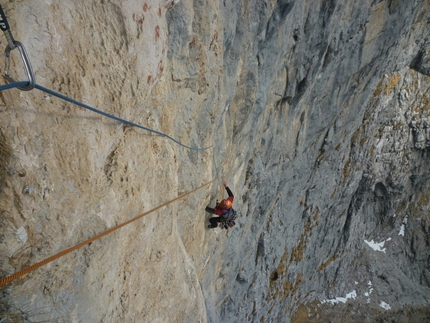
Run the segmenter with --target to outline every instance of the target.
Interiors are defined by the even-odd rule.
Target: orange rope
[[[54,255],[24,269],[4,278],[0,280],[0,286],[4,285],[32,271],[57,259],[94,241],[135,221],[157,210],[194,192],[210,184],[216,180],[215,179],[201,186],[194,189],[175,198],[155,208],[137,216],[132,219],[125,222],[109,229],[95,236],[72,247],[62,251]]]

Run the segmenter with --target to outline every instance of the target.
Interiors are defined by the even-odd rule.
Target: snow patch
[[[375,242],[372,240],[370,241],[364,240],[365,243],[369,245],[372,249],[376,251],[380,251],[386,253],[386,249],[384,247],[383,249],[385,242],[392,240],[390,239],[392,238],[388,238],[388,239],[379,243]]]
[[[386,303],[383,301],[381,301],[379,305],[381,307],[385,309],[385,310],[389,310],[391,309],[390,305]]]
[[[398,235],[404,236],[405,232],[405,226],[407,223],[407,219],[408,217],[407,216],[403,219],[402,224],[400,228],[399,234]]]
[[[370,303],[370,298],[369,298],[371,293],[373,292],[372,282],[370,280],[368,283],[368,288],[369,288],[368,292],[365,292],[364,295],[365,296],[368,298],[367,301],[367,303]]]
[[[330,303],[333,305],[339,303],[339,302],[346,303],[348,299],[355,299],[357,295],[356,291],[354,289],[353,291],[349,293],[344,297],[338,297],[334,299],[330,299],[322,301],[322,304],[326,303]]]

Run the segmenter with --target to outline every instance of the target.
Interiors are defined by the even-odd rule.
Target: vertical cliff
[[[3,4],[15,37],[27,47],[37,83],[98,108],[169,135],[189,146],[213,148],[194,152],[164,138],[105,118],[38,91],[22,92],[15,90],[2,91],[0,111],[0,165],[1,209],[0,260],[2,276],[6,276],[128,220],[215,178],[213,183],[2,288],[1,313],[6,321],[96,322],[327,322],[422,321],[430,319],[429,184],[429,154],[430,20],[429,1],[358,1],[342,0],[318,1],[204,1],[39,1],[8,1]],[[225,195],[220,179],[227,180],[236,197],[234,206],[240,212],[236,227],[228,232],[207,229],[209,216],[203,209]],[[13,52],[11,71],[23,77],[18,53]],[[3,36],[0,45],[7,46]]]

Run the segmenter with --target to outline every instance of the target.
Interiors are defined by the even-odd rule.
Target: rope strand
[[[70,98],[62,94],[49,89],[35,83],[35,87],[39,90],[66,101],[70,103],[74,104],[91,111],[112,119],[141,129],[155,134],[166,138],[187,149],[200,151],[207,150],[213,147],[212,145],[208,147],[201,148],[188,146],[170,136],[166,134],[149,128],[127,120],[113,115],[100,110],[78,101]],[[15,82],[10,84],[0,85],[0,91],[1,91],[24,86],[28,84],[28,82]]]
[[[57,259],[78,249],[115,231],[145,216],[186,196],[210,184],[217,179],[213,179],[213,180],[196,188],[173,199],[160,205],[157,207],[137,216],[132,219],[125,222],[109,229],[97,235],[74,246],[64,250],[56,254],[41,261],[26,268],[15,273],[0,280],[0,286],[4,285],[16,279],[37,269],[42,266],[47,264]]]

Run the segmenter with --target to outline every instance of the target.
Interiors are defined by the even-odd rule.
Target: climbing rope
[[[24,91],[28,91],[36,88],[44,92],[61,99],[112,119],[144,130],[166,138],[185,148],[192,150],[207,150],[213,147],[212,146],[201,148],[192,147],[188,146],[166,134],[149,128],[127,120],[110,114],[68,97],[62,94],[49,89],[37,84],[36,85],[34,74],[26,51],[23,45],[19,42],[14,40],[7,20],[2,8],[0,4],[0,28],[4,33],[8,41],[8,44],[5,51],[6,63],[5,72],[5,76],[9,84],[7,84],[0,86],[0,91],[9,90],[7,89],[17,88]],[[18,48],[28,77],[28,82],[17,82],[9,75],[10,59],[10,53],[14,48]]]
[[[178,200],[210,184],[217,179],[211,181],[196,188],[173,199],[157,207],[137,216],[132,219],[125,222],[109,229],[97,235],[74,246],[70,248],[64,250],[56,254],[41,261],[26,268],[15,273],[0,280],[0,286],[7,284],[16,279],[37,269],[42,266],[47,264],[57,259],[78,249],[115,231],[161,208]]]
[[[170,136],[166,134],[146,127],[132,122],[122,118],[118,117],[102,111],[68,97],[37,84],[35,84],[35,88],[62,99],[74,104],[82,107],[89,110],[107,117],[121,122],[156,134],[160,136],[165,137],[183,147],[192,150],[206,150],[212,148],[212,146],[203,148],[192,147],[185,145],[179,141]]]
[[[35,84],[34,87],[35,88],[53,96],[54,96],[84,108],[112,119],[144,130],[158,135],[166,138],[172,141],[185,148],[192,150],[207,150],[213,147],[211,146],[202,148],[192,147],[186,145],[166,134],[149,128],[127,120],[113,115],[100,110],[78,101],[70,98],[62,94],[49,89],[42,86],[38,84]],[[0,91],[16,88],[24,87],[28,85],[28,82],[15,82],[7,84],[0,86]]]
[[[0,91],[7,90],[14,88],[21,87],[19,86],[24,86],[28,84],[28,82],[22,81],[21,82],[9,83],[2,85],[0,85]]]
[[[157,134],[170,140],[185,148],[192,150],[206,150],[213,147],[198,148],[187,146],[170,136],[161,132],[148,128],[124,119],[102,111],[70,98],[64,95],[36,84],[34,74],[27,54],[23,45],[19,42],[14,40],[10,28],[3,10],[0,4],[0,28],[4,33],[8,42],[5,52],[6,60],[5,76],[9,84],[0,85],[0,91],[16,88],[24,91],[28,91],[34,88],[38,89],[44,92],[94,112],[129,125]],[[32,271],[78,249],[115,231],[149,214],[202,188],[214,182],[217,178],[205,184],[179,196],[149,211],[139,215],[130,220],[109,229],[70,248],[64,250],[54,255],[0,280],[0,286],[4,285]],[[9,75],[10,57],[10,51],[18,47],[28,77],[28,81],[16,81]]]

